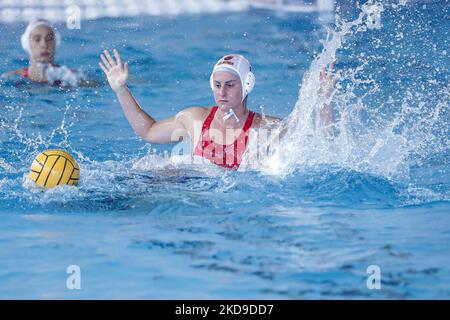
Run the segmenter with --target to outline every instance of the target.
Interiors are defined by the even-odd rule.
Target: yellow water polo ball
[[[66,151],[57,149],[52,149],[50,150],[46,150],[38,155],[37,155],[32,164],[30,169],[29,178],[37,184],[42,187],[52,188],[58,185],[66,184],[67,185],[77,185],[79,178],[80,169],[75,159]]]

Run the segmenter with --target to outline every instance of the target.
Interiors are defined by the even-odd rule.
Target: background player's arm
[[[23,75],[23,70],[21,69],[17,69],[19,70],[14,70],[3,73],[0,76],[2,78],[7,78],[11,77],[15,75]]]

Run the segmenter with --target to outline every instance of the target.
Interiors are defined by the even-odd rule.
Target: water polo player
[[[51,23],[43,19],[38,19],[30,22],[21,38],[21,44],[23,49],[29,56],[29,65],[20,69],[4,73],[2,76],[7,77],[18,75],[31,81],[39,83],[48,83],[52,85],[74,86],[79,85],[92,85],[94,82],[85,80],[82,73],[64,66],[61,66],[55,63],[56,48],[61,44],[61,37],[58,31],[53,27]]]
[[[192,155],[201,156],[220,166],[228,168],[238,168],[241,162],[248,143],[250,128],[258,128],[275,123],[281,119],[275,117],[265,116],[250,110],[247,105],[248,94],[252,91],[255,83],[255,78],[250,64],[246,58],[241,55],[235,54],[226,55],[217,62],[210,77],[210,84],[215,98],[216,106],[210,107],[193,107],[182,110],[174,116],[163,120],[157,121],[142,109],[131,93],[127,86],[127,81],[129,74],[128,63],[122,63],[118,51],[114,50],[115,60],[106,49],[101,56],[102,61],[99,65],[106,75],[109,83],[116,95],[129,122],[138,136],[151,143],[170,143],[179,141],[187,136],[192,140]]]

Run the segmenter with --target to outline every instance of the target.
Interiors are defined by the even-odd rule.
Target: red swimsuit
[[[216,106],[212,108],[210,113],[203,123],[201,136],[194,151],[194,155],[202,156],[217,165],[228,168],[238,168],[241,163],[244,152],[245,152],[248,140],[248,132],[251,127],[255,114],[254,112],[250,111],[242,131],[238,137],[233,143],[224,145],[216,143],[210,138],[210,127],[215,114],[219,107]]]
[[[25,78],[29,78],[29,69],[28,67],[24,67],[23,69],[22,67],[22,72],[23,72],[22,76]]]

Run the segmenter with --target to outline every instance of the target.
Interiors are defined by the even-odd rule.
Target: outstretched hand
[[[115,48],[113,52],[116,59],[113,58],[108,51],[109,50],[104,50],[104,54],[101,55],[102,62],[99,62],[99,65],[107,77],[109,85],[111,86],[112,90],[116,92],[121,89],[126,87],[126,83],[128,79],[129,74],[128,69],[128,63],[122,64],[120,56],[117,50]]]

